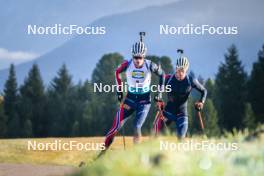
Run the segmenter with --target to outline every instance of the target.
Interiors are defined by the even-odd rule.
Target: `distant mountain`
[[[10,50],[15,50],[38,53],[38,54],[42,54],[59,46],[72,37],[71,35],[54,35],[36,36],[27,34],[27,25],[52,26],[55,24],[61,24],[65,26],[73,24],[83,26],[81,25],[86,25],[102,17],[118,13],[122,13],[146,7],[152,4],[165,4],[174,0],[154,0],[150,2],[146,0],[125,1],[123,0],[106,1],[102,0],[91,1],[83,0],[52,0],[54,1],[40,0],[37,1],[33,0],[8,0],[10,1],[0,0],[0,39],[0,48],[4,48]]]
[[[167,55],[175,59],[177,55],[176,48],[183,48],[191,63],[191,68],[196,74],[200,74],[204,77],[212,77],[216,72],[220,62],[223,61],[226,50],[231,44],[236,44],[239,50],[240,57],[247,70],[250,70],[252,62],[256,60],[258,51],[264,42],[264,37],[263,33],[264,29],[263,13],[264,2],[260,0],[244,1],[237,0],[229,1],[203,0],[199,1],[193,0],[185,0],[166,5],[150,7],[143,9],[127,13],[119,14],[101,18],[90,25],[100,25],[106,27],[106,35],[78,35],[61,46],[33,61],[39,64],[45,82],[48,83],[55,75],[60,66],[65,63],[69,69],[75,81],[89,79],[96,64],[102,55],[111,52],[119,52],[129,59],[131,45],[138,40],[138,32],[143,30],[147,32],[145,39],[148,49],[148,54],[161,55]],[[172,26],[183,26],[187,24],[193,24],[197,26],[204,24],[208,24],[214,26],[237,26],[239,35],[160,35],[160,24],[166,24]],[[16,67],[18,80],[20,84],[24,79],[33,62],[27,62]],[[0,73],[0,85],[1,89],[8,74],[8,70],[2,70]]]

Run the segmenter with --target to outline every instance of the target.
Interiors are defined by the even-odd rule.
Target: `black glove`
[[[123,98],[123,92],[117,92],[117,98],[119,102],[121,102]]]

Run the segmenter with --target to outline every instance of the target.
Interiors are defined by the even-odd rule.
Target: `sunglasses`
[[[132,57],[136,60],[142,60],[144,58],[142,57]]]

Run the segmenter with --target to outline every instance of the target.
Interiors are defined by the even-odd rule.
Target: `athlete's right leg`
[[[109,147],[113,141],[115,136],[120,129],[124,124],[125,122],[128,118],[134,111],[134,109],[129,107],[127,104],[122,105],[120,108],[117,112],[115,117],[114,120],[113,124],[111,128],[108,132],[106,136],[104,144],[106,149],[109,148]]]
[[[179,115],[181,116],[177,116],[176,123],[176,130],[178,138],[182,139],[185,138],[188,128],[188,116],[184,115]]]
[[[134,120],[134,135],[133,140],[134,144],[140,143],[141,135],[141,130],[142,126],[144,123],[147,117],[148,113],[150,109],[151,104],[149,103],[145,104],[138,104],[137,109],[136,116]]]

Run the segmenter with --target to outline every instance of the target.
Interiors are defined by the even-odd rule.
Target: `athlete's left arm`
[[[200,102],[204,103],[206,99],[207,93],[207,89],[195,78],[193,78],[192,81],[192,87],[199,91],[201,94]]]
[[[159,85],[161,89],[159,90],[163,90],[165,82],[165,74],[163,70],[162,70],[160,66],[159,66],[153,62],[150,63],[150,68],[151,72],[155,73],[158,77],[159,75]],[[159,92],[159,96],[161,97],[162,92]]]

